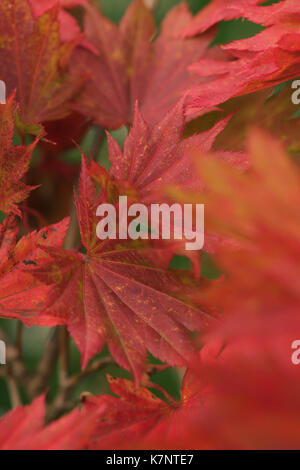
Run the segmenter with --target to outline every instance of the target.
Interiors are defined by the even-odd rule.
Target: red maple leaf
[[[182,187],[197,188],[202,187],[201,181],[198,175],[195,175],[193,162],[190,158],[191,153],[196,150],[204,153],[211,150],[217,136],[223,131],[230,120],[231,116],[217,122],[213,128],[185,139],[183,139],[185,130],[184,104],[182,100],[166,115],[162,121],[153,126],[148,126],[136,105],[133,124],[124,144],[123,152],[118,144],[108,133],[108,155],[111,165],[109,173],[105,179],[105,173],[101,167],[93,161],[90,169],[90,173],[103,189],[103,183],[107,185],[107,178],[110,178],[112,187],[107,188],[113,193],[107,197],[112,201],[118,194],[131,196],[135,200],[145,203],[161,201],[163,197],[163,190],[167,184],[177,184]],[[228,151],[228,158],[236,159],[236,163],[242,164],[243,155],[238,153],[230,155]],[[222,156],[226,159],[226,154]]]
[[[14,118],[14,114],[16,110],[16,106],[14,100],[14,96],[11,96],[6,104],[0,104],[0,210],[6,214],[13,212],[16,214],[21,214],[16,204],[26,199],[28,195],[33,188],[26,185],[21,181],[23,177],[26,173],[36,144],[35,142],[27,146],[13,146],[13,140],[15,123]]]
[[[63,242],[68,227],[69,219],[67,218],[58,224],[43,228],[38,232],[35,231],[23,237],[16,244],[19,228],[16,219],[12,216],[8,216],[0,227],[0,251],[1,255],[0,272],[0,313],[1,317],[10,318],[18,318],[28,324],[43,324],[35,319],[44,302],[48,292],[48,287],[40,284],[28,271],[28,267],[50,262],[51,257],[41,249],[46,246],[61,246]],[[46,320],[46,324],[51,326],[51,318]],[[57,325],[58,321],[52,323]]]
[[[80,197],[77,201],[77,212],[82,241],[86,254],[55,248],[42,248],[54,260],[45,265],[36,261],[37,266],[31,271],[39,281],[50,286],[51,290],[36,321],[44,324],[49,317],[52,322],[64,322],[82,354],[82,363],[84,368],[90,359],[107,344],[114,359],[123,367],[130,370],[138,383],[144,366],[147,349],[157,357],[169,364],[183,364],[197,353],[188,331],[205,329],[213,320],[212,315],[194,307],[191,300],[195,293],[192,277],[189,273],[182,272],[177,274],[154,266],[155,252],[145,249],[136,249],[118,241],[99,242],[96,235],[96,216],[97,198],[95,185],[87,173],[87,164],[83,159],[80,187]]]
[[[300,387],[299,372],[292,361],[292,356],[295,351],[293,345],[300,327],[298,309],[290,309],[281,305],[277,308],[265,306],[263,310],[256,309],[255,315],[245,315],[243,302],[240,302],[237,314],[228,319],[221,327],[219,331],[215,331],[205,347],[201,352],[202,361],[199,365],[198,372],[203,382],[210,384],[208,406],[198,414],[198,444],[196,448],[201,448],[201,435],[205,436],[212,449],[298,449],[300,445],[298,429],[299,417],[299,393]],[[193,438],[193,433],[187,432],[187,442]],[[257,292],[255,301],[260,298],[261,293]]]
[[[206,388],[199,378],[193,372],[187,372],[183,380],[181,390],[182,395],[180,402],[173,401],[169,403],[160,399],[154,395],[145,387],[135,388],[134,384],[128,380],[107,376],[111,390],[118,398],[107,395],[96,397],[89,395],[83,395],[82,401],[87,409],[92,412],[102,409],[94,433],[89,442],[89,449],[118,449],[149,448],[153,445],[155,449],[168,448],[183,448],[182,445],[192,448],[192,443],[182,442],[183,437],[188,428],[187,424],[191,419],[205,405]]]
[[[2,0],[0,6],[0,38],[2,46],[0,50],[1,72],[1,79],[5,81],[9,96],[16,89],[16,98],[20,105],[20,117],[24,124],[36,123],[63,117],[69,113],[66,105],[78,90],[82,83],[78,76],[70,76],[67,72],[67,64],[71,53],[75,45],[75,41],[62,44],[59,38],[58,6],[51,9],[37,19],[35,19],[28,0]],[[29,128],[33,133],[36,128]]]
[[[165,189],[168,185],[178,186],[182,189],[187,188],[197,190],[203,189],[203,182],[194,169],[194,161],[190,158],[193,153],[205,153],[212,150],[216,139],[225,129],[232,116],[228,115],[225,119],[217,121],[213,127],[208,130],[184,139],[185,126],[184,103],[181,99],[178,104],[168,113],[162,121],[153,126],[148,126],[136,105],[133,125],[124,143],[123,151],[116,141],[108,134],[108,155],[111,165],[109,173],[93,160],[90,167],[90,174],[97,182],[101,188],[106,190],[106,198],[111,203],[117,203],[119,195],[127,195],[129,203],[141,202],[147,205],[151,203],[161,203],[168,200]],[[190,258],[196,275],[198,276],[200,271],[200,258],[198,252],[189,252],[184,249],[184,242],[173,240],[165,248],[166,265],[168,265],[172,255],[180,253]],[[217,153],[218,157],[241,168],[247,168],[247,158],[244,152],[219,151]],[[211,252],[220,241],[217,237],[206,234],[204,249]]]
[[[224,20],[227,21],[243,17],[255,22],[259,16],[260,22],[267,16],[268,20],[271,18],[270,13],[274,7],[259,7],[258,9],[257,5],[263,3],[264,0],[227,0],[225,3],[224,0],[213,0],[194,17],[192,19],[190,23],[180,32],[180,36],[185,37],[191,37],[204,32],[216,24]]]
[[[203,113],[205,109],[213,107],[235,96],[242,95],[273,86],[279,83],[298,77],[300,72],[299,54],[300,42],[299,30],[300,12],[299,3],[291,0],[268,6],[255,6],[256,2],[252,2],[250,7],[247,1],[239,5],[235,2],[225,6],[218,1],[210,5],[201,13],[197,23],[200,31],[205,30],[222,18],[226,19],[240,17],[245,17],[267,27],[262,31],[253,37],[233,42],[223,47],[236,60],[230,61],[202,60],[190,67],[190,70],[198,74],[201,79],[206,76],[219,75],[219,78],[198,86],[190,90],[187,114],[191,116]]]
[[[299,316],[296,311],[283,310],[272,313],[272,329],[270,329],[270,316],[238,316],[228,319],[206,339],[206,345],[201,349],[200,357],[186,373],[181,388],[181,402],[166,402],[159,399],[143,387],[136,389],[131,381],[108,378],[111,390],[118,398],[105,395],[94,397],[90,395],[83,395],[83,402],[90,411],[102,409],[94,432],[89,442],[89,448],[94,449],[271,449],[299,448],[298,422],[299,418],[299,375],[291,360],[292,351],[291,346],[295,338],[295,331],[299,331]]]
[[[45,413],[44,396],[40,396],[30,406],[19,406],[4,416],[0,421],[0,450],[81,450],[87,446],[90,437],[95,427],[95,414],[76,409],[64,417],[44,427]]]
[[[72,71],[89,73],[90,77],[79,100],[75,105],[76,109],[87,114],[104,127],[113,129],[132,122],[135,103],[137,99],[142,112],[147,122],[152,123],[160,121],[192,84],[198,83],[194,76],[187,70],[187,66],[206,54],[208,46],[213,37],[212,33],[205,34],[200,38],[189,40],[176,39],[176,35],[191,18],[186,3],[174,8],[167,16],[162,25],[159,37],[151,42],[156,30],[153,16],[141,0],[136,0],[130,6],[118,27],[107,19],[96,9],[90,5],[86,5],[85,32],[87,40],[94,46],[95,52],[88,51],[84,48],[77,48],[72,59]]]

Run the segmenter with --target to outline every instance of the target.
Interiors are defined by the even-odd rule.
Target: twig
[[[110,364],[114,363],[113,359],[109,357],[105,357],[96,361],[88,368],[82,371],[76,375],[68,378],[65,382],[61,384],[59,392],[54,402],[49,405],[47,412],[47,422],[51,421],[58,418],[61,414],[70,409],[73,408],[74,404],[72,400],[71,401],[73,391],[77,384],[84,378],[88,376],[93,373],[101,370]]]
[[[21,402],[19,394],[18,386],[14,378],[13,378],[9,376],[7,377],[7,381],[9,392],[11,403],[12,408],[16,408],[17,406],[21,405]]]
[[[49,382],[51,376],[58,358],[59,350],[59,338],[60,332],[57,326],[50,334],[45,349],[44,353],[39,363],[34,377],[30,383],[28,387],[28,393],[31,398],[34,398],[43,392],[48,388]]]
[[[150,9],[154,9],[157,3],[157,0],[143,0],[144,4]]]
[[[74,405],[71,400],[73,389],[79,382],[83,378],[107,366],[108,364],[113,363],[112,359],[108,357],[94,362],[91,366],[73,377],[69,377],[69,336],[65,326],[56,327],[54,331],[49,338],[43,355],[34,374],[31,374],[22,360],[22,352],[23,324],[19,321],[16,338],[15,345],[10,344],[2,331],[0,329],[0,339],[4,340],[6,344],[6,354],[7,364],[0,369],[0,376],[6,377],[10,393],[12,405],[14,407],[21,403],[19,395],[18,384],[22,385],[29,398],[33,399],[41,393],[46,391],[49,385],[49,382],[58,358],[60,363],[59,374],[59,391],[54,403],[50,404],[48,410],[48,420],[54,419]],[[72,205],[70,227],[64,243],[65,249],[75,249],[79,232],[74,201]],[[99,126],[95,126],[95,136],[90,152],[93,159],[97,160],[105,135],[104,129]],[[25,206],[25,216],[33,211]]]
[[[10,344],[4,332],[0,328],[0,339],[4,341],[6,345],[6,365],[0,367],[0,375],[4,377],[9,377],[22,384],[26,389],[32,378],[30,373],[20,357],[18,349],[14,346]]]
[[[113,359],[110,357],[106,357],[95,361],[87,368],[83,370],[76,375],[73,376],[69,378],[68,382],[68,386],[73,388],[74,387],[84,378],[90,375],[95,372],[102,370],[105,367],[114,363]]]
[[[66,382],[67,382],[69,375],[69,336],[67,330],[65,326],[60,326],[59,329],[60,339],[59,337],[60,348],[59,346],[60,354],[60,358],[59,356],[60,361],[59,378],[59,382],[62,387],[64,387]]]

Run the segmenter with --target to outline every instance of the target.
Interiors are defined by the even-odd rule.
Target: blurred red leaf
[[[30,406],[19,406],[4,416],[0,421],[0,450],[81,450],[87,446],[90,437],[95,427],[95,423],[96,415],[88,412],[76,409],[69,414],[50,424],[44,426],[45,413],[44,396],[40,396]]]
[[[133,121],[134,106],[137,100],[146,120],[150,125],[158,122],[176,103],[192,84],[197,83],[197,78],[186,69],[191,64],[207,53],[207,49],[213,37],[212,33],[205,34],[200,38],[189,40],[176,39],[176,34],[191,18],[186,3],[174,8],[167,16],[162,25],[159,37],[151,42],[156,30],[152,13],[144,5],[143,0],[136,0],[128,9],[122,20],[119,28],[107,19],[96,9],[90,5],[86,5],[85,32],[88,41],[94,46],[95,52],[78,47],[73,55],[72,62],[72,70],[79,74],[89,72],[90,76],[83,93],[74,107],[81,112],[84,112],[105,128],[115,129]]]
[[[131,381],[118,378],[107,377],[112,391],[118,398],[106,395],[96,397],[89,395],[83,396],[82,400],[86,408],[92,412],[102,408],[95,431],[90,440],[89,449],[125,449],[148,448],[152,445],[157,449],[166,448],[166,444],[174,448],[191,448],[186,441],[182,442],[186,429],[186,425],[194,414],[205,405],[205,388],[197,376],[189,372],[184,376],[182,387],[182,397],[180,402],[167,403],[156,397],[145,387],[135,388]]]
[[[179,403],[168,403],[153,396],[147,388],[136,389],[131,381],[108,378],[111,390],[118,398],[106,395],[95,397],[83,394],[83,402],[89,411],[97,411],[99,406],[101,410],[95,430],[89,442],[89,448],[94,449],[276,449],[296,449],[300,446],[298,429],[299,415],[299,374],[291,360],[292,350],[291,346],[299,329],[299,316],[295,310],[282,310],[262,316],[234,317],[220,324],[216,331],[212,332],[206,340],[206,344],[201,351],[200,356],[184,376],[181,388],[182,397]]]
[[[211,292],[211,298],[230,313],[242,304],[244,309],[254,310],[264,305],[278,309],[281,304],[284,308],[298,306],[300,295],[299,272],[300,246],[299,239],[299,167],[287,154],[279,141],[260,131],[253,130],[248,140],[250,171],[242,173],[235,168],[211,156],[196,160],[196,165],[207,189],[205,193],[182,192],[176,196],[190,202],[203,201],[206,205],[206,229],[233,242],[216,250],[216,259],[219,266],[228,276],[226,283],[220,282],[217,291]]]
[[[300,137],[298,131],[300,118],[295,116],[295,106],[291,99],[291,90],[289,86],[285,86],[282,90],[276,90],[273,93],[266,89],[254,93],[233,98],[220,105],[219,110],[206,115],[205,119],[201,117],[188,124],[187,130],[189,135],[196,131],[198,132],[207,125],[207,121],[212,125],[229,115],[232,116],[229,123],[222,132],[217,137],[213,147],[216,153],[219,149],[229,151],[245,151],[247,144],[245,137],[248,129],[252,126],[259,126],[259,128],[267,130],[281,139],[282,143],[287,147],[289,151],[295,154],[300,150]]]

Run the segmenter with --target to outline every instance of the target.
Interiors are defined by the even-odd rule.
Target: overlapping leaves
[[[200,80],[187,70],[188,66],[207,54],[207,49],[214,36],[210,32],[196,39],[186,40],[176,38],[176,34],[191,20],[191,15],[184,3],[173,9],[164,20],[158,38],[152,41],[156,28],[151,12],[145,7],[142,0],[136,0],[128,9],[119,27],[113,24],[96,9],[91,6],[86,6],[85,33],[87,39],[94,48],[94,52],[78,47],[72,57],[72,70],[77,73],[88,72],[90,77],[75,107],[86,114],[104,127],[113,129],[132,123],[135,103],[138,100],[141,111],[149,124],[157,123],[176,103],[192,84]]]
[[[188,35],[207,30],[214,24],[223,19],[229,19],[243,17],[265,26],[264,30],[255,36],[230,43],[222,48],[232,55],[232,61],[201,60],[198,64],[193,65],[190,69],[201,77],[215,75],[220,75],[217,79],[203,85],[195,87],[191,90],[188,110],[188,114],[193,115],[224,102],[230,98],[260,90],[297,77],[300,73],[299,56],[299,32],[300,10],[299,3],[293,0],[289,0],[268,6],[258,6],[259,1],[247,0],[243,2],[231,1],[229,4],[216,0],[200,13],[198,18],[196,17],[189,28],[184,31],[182,35]]]

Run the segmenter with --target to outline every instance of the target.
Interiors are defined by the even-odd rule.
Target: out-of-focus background
[[[33,327],[24,329],[23,342],[23,356],[29,369],[34,371],[43,350],[46,339],[50,329]],[[261,26],[245,21],[228,21],[220,24],[214,43],[224,43],[254,35],[261,30]],[[74,392],[74,397],[79,397],[81,392],[86,391],[96,394],[108,393],[109,389],[105,376],[105,372],[124,377],[131,377],[128,373],[116,366],[110,367],[101,372],[97,373],[83,380]],[[161,385],[175,398],[179,399],[180,379],[180,373],[175,369],[168,369],[154,375],[153,380]],[[99,6],[104,14],[117,24],[132,0],[98,0]],[[154,13],[158,28],[168,10],[182,2],[178,0],[157,0]],[[0,377],[0,416],[7,412],[11,407],[6,381]],[[208,255],[204,254],[202,273],[207,278],[218,278],[218,272]],[[0,326],[13,342],[16,335],[17,322],[13,320],[6,320],[0,319]],[[71,165],[77,165],[80,161],[80,151],[76,148],[66,151],[61,156],[61,160]],[[80,355],[75,345],[71,342],[71,372],[74,373],[80,370]],[[185,269],[190,268],[190,262],[185,257],[174,257],[170,267]],[[195,14],[207,4],[210,0],[187,0],[191,10]],[[86,134],[81,143],[83,150],[87,152],[93,141],[95,129],[91,129]],[[105,166],[109,166],[106,141],[104,141],[98,160]],[[57,388],[57,370],[53,375],[49,385],[50,393],[54,398]],[[127,133],[126,127],[111,133],[122,144]],[[106,347],[100,356],[109,354]],[[27,396],[22,396],[25,404]],[[160,363],[151,357],[152,362]]]

